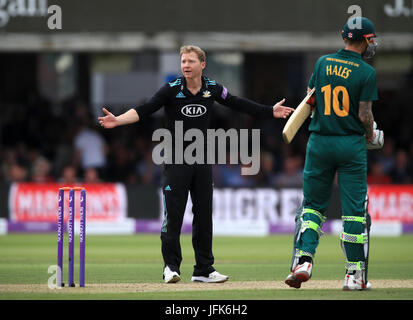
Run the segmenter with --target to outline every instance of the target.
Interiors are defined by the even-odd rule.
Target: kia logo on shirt
[[[205,106],[197,104],[192,104],[184,106],[181,110],[182,114],[188,117],[197,117],[201,116],[205,114],[207,110]]]

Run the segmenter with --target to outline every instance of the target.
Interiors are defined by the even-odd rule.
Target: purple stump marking
[[[57,280],[57,286],[62,287],[63,265],[63,247],[64,225],[64,190],[59,189],[58,198],[58,223],[57,227],[58,243],[58,256],[57,263],[58,267]]]
[[[75,212],[75,193],[73,189],[72,188],[69,192],[69,209],[68,232],[68,238],[69,258],[68,281],[68,285],[69,287],[73,287],[75,286],[74,281],[74,222],[75,216],[74,218]]]
[[[80,241],[79,268],[79,283],[80,287],[84,287],[85,285],[85,250],[86,222],[86,191],[83,189],[80,194]]]

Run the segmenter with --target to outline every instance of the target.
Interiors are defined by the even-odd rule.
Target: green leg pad
[[[356,243],[348,242],[344,241],[343,243],[347,261],[365,261],[364,247],[364,243]],[[357,235],[364,233],[364,226],[362,223],[345,221],[344,224],[344,232],[348,234]]]
[[[309,256],[313,258],[315,254],[319,243],[319,239],[322,234],[321,227],[324,222],[326,218],[320,213],[318,211],[307,208],[303,208],[302,205],[297,212],[296,219],[296,225],[294,239],[294,245],[291,269],[292,271],[294,269],[298,262],[299,257],[304,255]]]

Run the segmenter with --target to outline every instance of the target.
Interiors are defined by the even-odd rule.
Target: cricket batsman
[[[315,87],[315,98],[309,130],[311,132],[307,147],[303,177],[303,204],[297,212],[291,271],[284,282],[291,287],[300,288],[302,282],[308,281],[312,276],[313,261],[322,231],[322,226],[326,219],[325,214],[329,204],[333,181],[337,173],[342,213],[343,229],[340,239],[345,258],[345,276],[343,290],[369,290],[371,286],[367,279],[369,248],[369,233],[371,222],[368,210],[367,183],[367,149],[377,149],[382,147],[384,139],[383,132],[376,129],[372,111],[372,102],[378,100],[376,74],[375,69],[362,59],[374,56],[377,44],[373,41],[376,35],[373,23],[365,17],[349,18],[342,31],[345,47],[336,53],[320,57],[316,63],[308,87],[308,92]]]

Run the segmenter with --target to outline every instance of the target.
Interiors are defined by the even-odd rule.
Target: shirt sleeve
[[[373,69],[372,71],[366,79],[361,90],[360,99],[360,101],[373,101],[378,100],[377,86],[376,71]]]
[[[311,89],[313,89],[315,85],[317,79],[316,78],[317,71],[321,62],[324,57],[324,56],[318,59],[314,67],[314,69],[308,84],[308,87]]]
[[[308,87],[311,89],[313,89],[315,85],[315,70],[314,70],[308,84]]]
[[[169,98],[170,86],[167,84],[161,88],[157,91],[153,97],[146,102],[134,108],[138,114],[140,119],[144,118],[149,115],[157,111],[168,102]]]
[[[227,88],[217,83],[217,92],[216,101],[221,104],[237,111],[240,111],[249,114],[253,116],[268,117],[273,117],[273,107],[271,106],[260,104],[248,99],[239,97],[233,95],[228,92]]]

